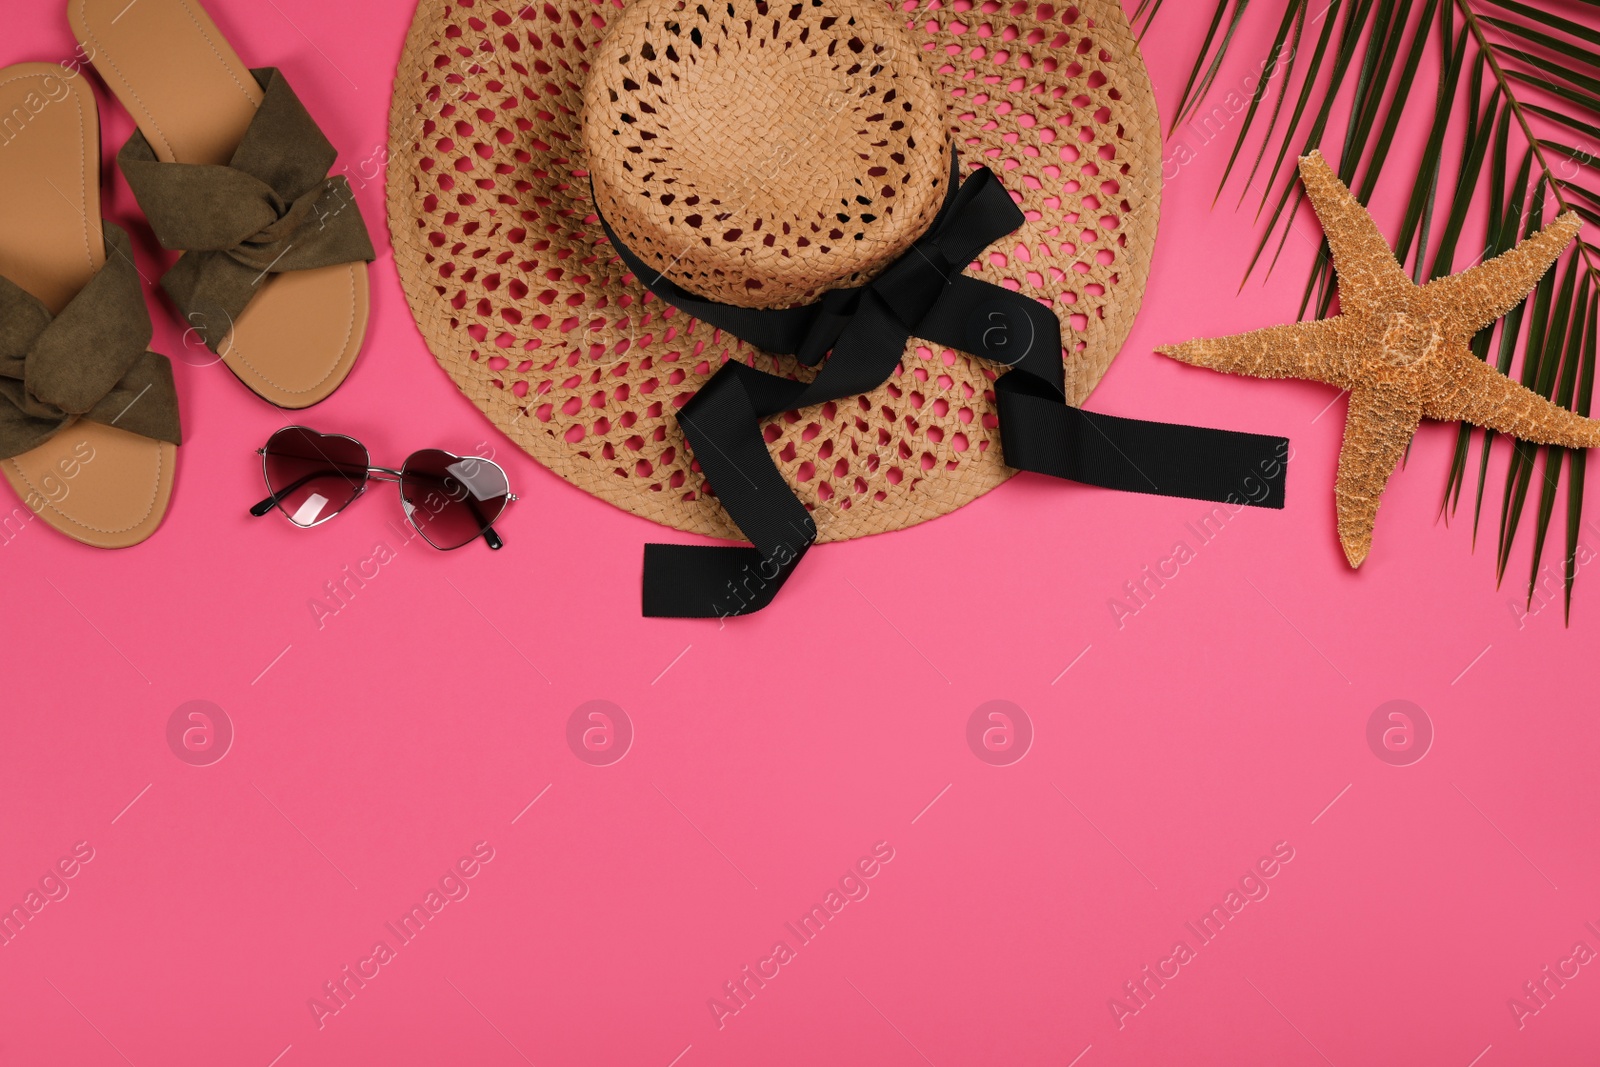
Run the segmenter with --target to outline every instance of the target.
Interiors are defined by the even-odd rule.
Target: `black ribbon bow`
[[[1093,414],[1067,404],[1059,320],[1039,301],[961,273],[985,247],[1022,226],[1025,217],[990,170],[979,167],[960,185],[953,166],[950,194],[927,232],[879,276],[865,286],[831,291],[817,304],[785,309],[748,309],[712,302],[687,292],[644,263],[600,220],[625,266],[659,298],[768,352],[794,355],[808,366],[833,353],[810,384],[762,372],[738,361],[728,361],[677,415],[697,461],[727,512],[754,547],[749,548],[648,544],[645,549],[643,614],[648,617],[712,618],[748,614],[768,606],[817,536],[816,524],[773,462],[762,434],[762,418],[871,391],[888,381],[913,336],[1010,366],[994,385],[1005,463],[1015,468],[1117,490],[1283,508],[1287,439]]]

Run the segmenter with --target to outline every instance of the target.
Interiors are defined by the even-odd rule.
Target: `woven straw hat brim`
[[[397,265],[414,316],[430,349],[464,394],[516,443],[554,473],[618,507],[683,531],[736,539],[740,536],[695,467],[674,415],[728,358],[806,380],[814,374],[790,358],[770,356],[664,305],[621,266],[594,212],[580,145],[582,87],[589,57],[622,4],[577,0],[421,0],[399,62],[391,114],[388,208]],[[1063,323],[1068,400],[1081,405],[1125,342],[1144,292],[1157,227],[1161,177],[1159,121],[1145,68],[1118,0],[1086,0],[1069,6],[907,0],[894,6],[953,105],[951,120],[963,172],[985,164],[1019,200],[1028,222],[984,253],[972,274],[1047,302]],[[765,435],[777,465],[815,516],[821,541],[837,541],[907,527],[951,512],[1006,481],[991,387],[1000,368],[962,353],[912,340],[894,377],[871,394],[769,419]]]

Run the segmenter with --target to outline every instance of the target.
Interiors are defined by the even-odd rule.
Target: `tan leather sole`
[[[59,313],[102,267],[106,254],[101,228],[99,188],[100,167],[98,114],[93,95],[81,74],[72,75],[58,65],[36,63],[0,68],[0,210],[0,273]],[[33,512],[54,528],[88,545],[103,548],[126,548],[147,539],[161,523],[171,498],[177,448],[110,426],[79,420],[30,453],[0,461],[0,470]]]
[[[260,87],[202,7],[194,0],[68,0],[68,19],[85,52],[142,131],[161,161],[199,164],[226,164],[239,144],[262,98]],[[298,410],[328,397],[349,375],[364,340],[369,312],[369,281],[365,262],[266,276],[259,291],[218,348],[221,359],[248,387],[276,406]]]

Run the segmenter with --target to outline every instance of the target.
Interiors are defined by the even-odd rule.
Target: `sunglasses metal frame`
[[[405,478],[404,470],[372,465],[370,451],[363,442],[344,434],[322,432],[306,426],[296,424],[283,427],[273,433],[268,441],[287,430],[301,430],[321,438],[339,438],[350,442],[360,448],[367,461],[362,482],[348,501],[337,509],[309,524],[296,523],[281,507],[281,499],[302,483],[298,483],[280,491],[274,488],[267,467],[268,445],[255,449],[261,458],[263,479],[270,496],[251,507],[250,513],[258,518],[276,509],[297,529],[312,529],[338,516],[364,494],[370,481],[375,480],[393,483],[399,487]],[[476,536],[458,545],[446,547],[435,543],[415,517],[416,507],[407,507],[408,502],[402,493],[402,508],[410,525],[432,547],[440,551],[452,551],[466,546],[481,537],[496,551],[505,544],[492,526],[519,497],[507,491],[505,504],[492,521],[484,523]],[[443,449],[426,449],[421,451],[438,451],[456,460],[487,464],[499,471],[509,488],[509,477],[502,466],[490,459],[474,456],[463,457]],[[341,465],[324,455],[329,464],[342,473]]]

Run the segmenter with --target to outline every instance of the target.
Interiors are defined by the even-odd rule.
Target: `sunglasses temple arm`
[[[280,501],[311,481],[328,476],[328,471],[313,471],[299,479],[279,492],[275,493],[250,508],[250,514],[257,517],[264,516],[274,508]],[[348,476],[343,468],[338,468],[339,474]]]
[[[498,550],[504,547],[504,543],[491,524],[485,520],[483,514],[472,499],[468,498],[464,501],[471,510],[482,528],[482,535],[491,550]]]

